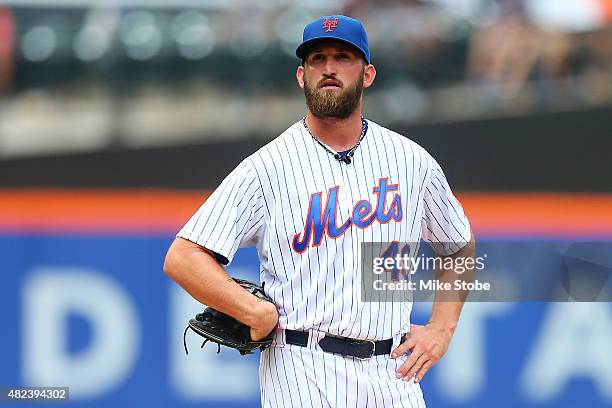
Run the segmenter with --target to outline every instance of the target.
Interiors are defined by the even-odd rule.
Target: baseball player
[[[362,117],[362,91],[373,84],[377,71],[371,63],[367,34],[361,22],[345,16],[326,16],[307,25],[296,53],[301,60],[295,76],[306,97],[307,114],[272,141],[247,158],[234,169],[179,232],[166,257],[164,270],[196,299],[249,325],[253,341],[265,337],[276,327],[273,345],[260,354],[260,387],[263,407],[425,407],[419,382],[430,368],[445,354],[458,321],[465,295],[452,302],[442,302],[436,297],[428,325],[410,325],[411,302],[366,302],[361,299],[361,244],[365,242],[430,242],[440,256],[459,257],[473,256],[475,245],[467,218],[453,194],[438,163],[424,149],[408,139]],[[221,265],[229,265],[238,248],[255,245],[260,262],[260,279],[273,303],[261,301],[230,279]],[[441,281],[450,278],[440,271]]]

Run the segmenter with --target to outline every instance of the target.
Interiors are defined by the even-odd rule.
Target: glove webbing
[[[188,351],[186,341],[186,334],[189,328],[190,329],[191,328],[188,324],[184,332],[184,338],[183,336],[184,344],[184,348],[187,355],[188,355]],[[217,354],[219,354],[221,350],[221,344],[217,342],[218,348]],[[201,346],[201,348],[203,348],[205,344],[209,341],[209,339],[205,339]]]

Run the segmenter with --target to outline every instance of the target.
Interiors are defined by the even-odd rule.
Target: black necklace
[[[328,153],[332,155],[336,160],[345,162],[347,164],[351,164],[353,155],[355,151],[358,147],[363,139],[367,131],[367,123],[363,116],[361,117],[362,123],[362,129],[361,134],[357,143],[349,150],[345,156],[343,156],[329,149],[325,144],[318,140],[306,124],[305,117],[301,120],[303,125],[314,140],[325,149]]]

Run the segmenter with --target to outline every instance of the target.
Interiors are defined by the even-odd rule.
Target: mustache
[[[324,74],[324,78],[319,81],[317,85],[318,88],[322,88],[321,87],[333,85],[334,86],[342,87],[344,86],[341,80],[338,79],[333,76],[325,76]]]

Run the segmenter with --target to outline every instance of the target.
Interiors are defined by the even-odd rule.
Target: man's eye
[[[349,59],[349,58],[348,54],[339,54],[338,53],[337,58],[343,60]]]

